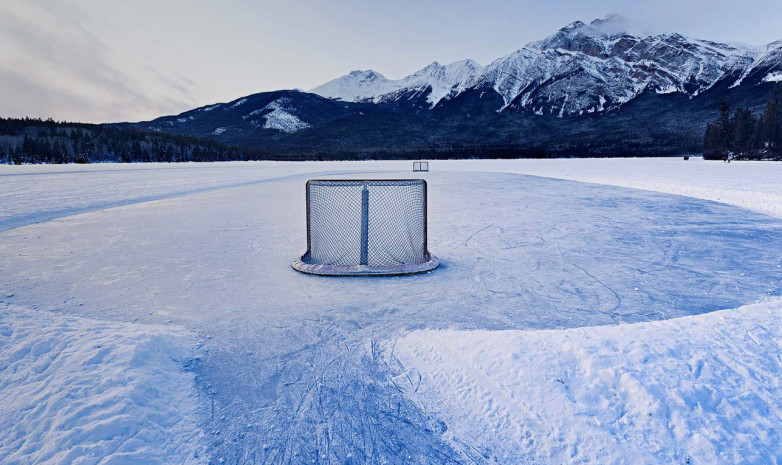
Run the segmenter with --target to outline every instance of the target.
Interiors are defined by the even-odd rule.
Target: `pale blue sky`
[[[575,20],[589,21],[615,12],[629,19],[636,29],[651,32],[679,32],[695,38],[760,45],[782,38],[782,0],[709,1],[695,0],[631,1],[608,0],[586,1],[409,1],[382,2],[353,0],[319,1],[93,0],[0,0],[0,116],[30,116],[93,122],[140,120],[179,112],[205,104],[231,100],[251,93],[286,88],[308,89],[353,70],[371,68],[393,79],[416,71],[435,60],[444,63],[471,58],[484,65]]]

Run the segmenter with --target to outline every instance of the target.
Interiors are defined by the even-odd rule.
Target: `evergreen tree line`
[[[283,150],[274,152],[266,160],[295,160],[318,161],[343,160],[438,160],[461,159],[534,159],[576,158],[646,157],[678,156],[683,153],[674,141],[664,141],[660,144],[635,144],[629,147],[618,144],[598,145],[581,144],[556,147],[537,145],[532,146],[510,145],[498,145],[425,147],[390,150],[357,151],[341,150],[324,151],[299,149],[294,152]]]
[[[680,152],[673,140],[647,145],[637,143],[630,147],[615,143],[587,145],[571,145],[564,143],[556,146],[484,145],[446,145],[430,147],[412,147],[395,150],[326,150],[282,147],[262,152],[230,147],[216,141],[154,132],[146,132],[121,126],[58,122],[31,118],[17,119],[0,119],[0,163],[12,164],[118,162],[192,162],[247,160],[324,160],[430,159],[535,158],[637,156],[655,156],[676,154]]]
[[[726,104],[721,104],[718,118],[707,125],[704,138],[703,157],[707,159],[724,159],[728,158],[739,159],[782,160],[782,85],[777,84],[774,88],[768,101],[762,111],[757,114],[750,109],[740,107],[732,109]]]
[[[0,163],[8,164],[118,162],[170,162],[252,160],[263,159],[260,153],[227,146],[214,141],[159,133],[144,132],[133,129],[116,126],[58,122],[52,120],[0,118]]]

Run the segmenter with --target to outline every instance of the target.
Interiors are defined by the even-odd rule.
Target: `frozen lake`
[[[327,278],[298,274],[289,263],[306,249],[304,182],[313,177],[389,178],[414,177],[407,162],[359,163],[248,163],[139,166],[0,167],[0,289],[5,305],[118,323],[140,323],[182,329],[195,335],[197,346],[181,368],[194,376],[203,446],[203,457],[227,463],[441,463],[466,459],[446,432],[448,425],[399,388],[392,352],[396,340],[415,330],[546,330],[656,321],[738,307],[782,295],[782,219],[722,203],[659,192],[519,174],[525,165],[512,162],[432,162],[430,173],[422,173],[429,185],[429,250],[442,260],[440,268],[426,275],[390,278]],[[468,459],[481,462],[480,453]]]

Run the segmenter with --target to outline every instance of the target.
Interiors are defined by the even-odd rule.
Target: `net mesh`
[[[308,251],[305,257],[308,263],[316,264],[346,266],[366,265],[380,267],[424,263],[431,258],[426,248],[426,183],[422,180],[394,180],[348,181],[312,180],[307,183]]]

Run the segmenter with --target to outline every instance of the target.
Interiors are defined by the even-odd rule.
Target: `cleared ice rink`
[[[4,462],[62,463],[70,454],[102,460],[249,463],[438,463],[442,462],[641,463],[772,463],[780,461],[781,416],[779,299],[782,288],[782,163],[721,163],[673,159],[430,162],[430,173],[411,173],[411,162],[182,164],[178,165],[0,166],[0,408],[0,460]],[[393,278],[322,278],[295,273],[289,263],[305,250],[304,182],[311,177],[424,177],[429,184],[429,249],[443,261],[432,274]],[[760,302],[760,307],[708,314]],[[754,340],[751,358],[740,354]],[[568,383],[572,397],[555,390]],[[717,333],[721,343],[703,344]],[[583,333],[578,327],[607,326]]]

